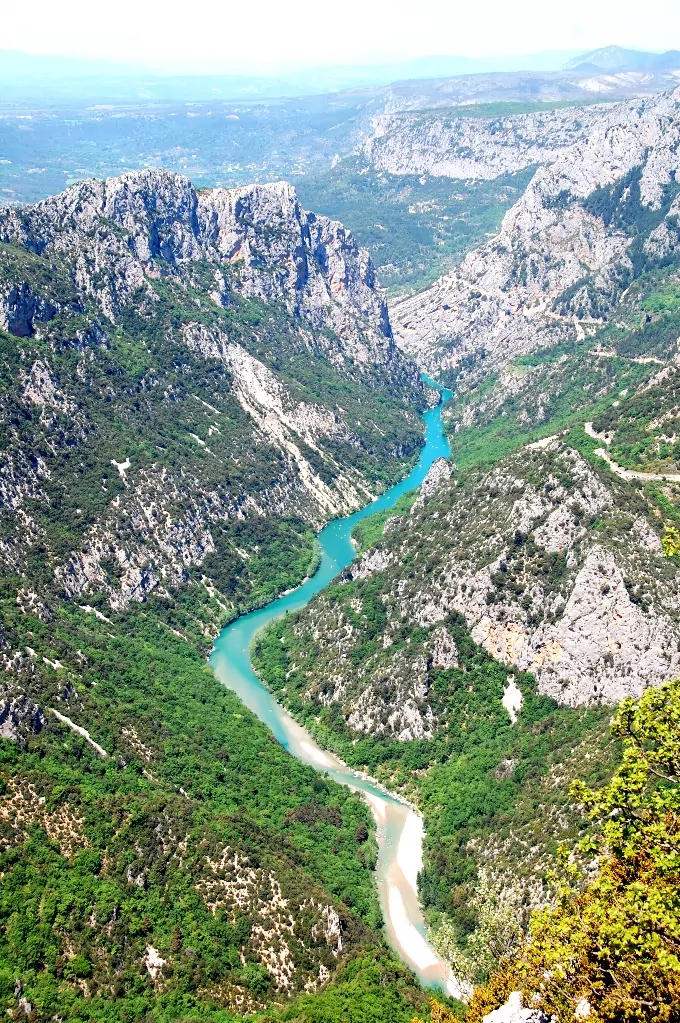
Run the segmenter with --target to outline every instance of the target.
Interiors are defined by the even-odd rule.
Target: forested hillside
[[[425,287],[460,261],[472,247],[497,230],[506,211],[521,194],[531,177],[534,169],[499,175],[492,180],[450,180],[425,174],[395,174],[375,169],[360,156],[346,158],[324,174],[304,176],[298,184],[298,192],[304,205],[341,221],[351,229],[358,242],[370,250],[379,282],[393,294]]]
[[[15,1018],[109,1020],[200,1018],[227,1019],[325,986],[341,973],[345,992],[358,974],[369,991],[387,973],[395,980],[389,1018],[407,1018],[425,996],[384,950],[372,868],[376,854],[367,809],[357,798],[292,759],[235,697],[218,684],[203,659],[222,623],[301,580],[315,566],[315,528],[337,513],[357,507],[402,474],[419,450],[424,393],[416,372],[396,351],[368,256],[339,225],[303,212],[288,185],[198,194],[185,179],[154,172],[83,184],[39,205],[0,213],[0,340],[2,383],[2,599],[0,718],[1,998]]]

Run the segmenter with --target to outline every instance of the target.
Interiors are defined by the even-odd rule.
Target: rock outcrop
[[[439,458],[433,463],[428,472],[420,487],[420,498],[423,499],[435,492],[440,485],[450,479],[452,472],[451,464],[445,458]]]
[[[484,1016],[483,1023],[549,1023],[549,1017],[541,1010],[524,1007],[521,992],[512,992],[507,1001],[504,1005]]]
[[[520,200],[507,212],[499,235],[468,255],[458,270],[442,278],[427,291],[392,305],[392,317],[398,344],[429,372],[450,371],[464,377],[479,375],[501,367],[513,357],[566,338],[576,339],[608,317],[639,268],[665,259],[680,249],[677,215],[676,173],[680,167],[680,89],[651,100],[617,104],[602,112],[583,139],[562,150],[552,162],[540,167]]]
[[[529,167],[553,162],[563,149],[587,138],[589,134],[607,114],[608,106],[595,105],[576,109],[558,109],[522,114],[511,114],[492,117],[466,117],[464,106],[454,112],[412,112],[381,115],[373,121],[374,135],[363,145],[362,154],[375,170],[393,174],[424,175],[472,180],[491,179]]]
[[[204,262],[214,267],[211,298],[227,306],[231,287],[244,296],[285,303],[287,310],[317,328],[331,328],[343,341],[336,355],[363,370],[408,377],[408,369],[394,350],[385,302],[376,289],[373,269],[367,250],[358,248],[350,233],[339,223],[303,210],[291,185],[283,183],[197,191],[188,179],[164,171],[145,170],[102,181],[87,180],[33,206],[7,209],[0,214],[0,240],[23,246],[35,254],[64,256],[71,262],[78,291],[113,321],[133,298],[155,301],[150,279],[182,276],[193,264]],[[32,332],[33,320],[49,318],[49,307],[24,287],[0,300],[0,322],[23,336]],[[227,282],[219,266],[233,266],[236,275]]]
[[[9,688],[5,682],[3,688],[0,692],[0,738],[23,742],[30,736],[38,734],[46,724],[46,718],[42,709],[33,702],[27,694],[18,691],[14,688]],[[6,662],[3,666],[7,672],[9,666]]]
[[[30,336],[34,332],[35,323],[50,321],[56,313],[55,307],[39,296],[34,294],[28,282],[6,284],[0,288],[0,327],[17,336],[22,337]]]

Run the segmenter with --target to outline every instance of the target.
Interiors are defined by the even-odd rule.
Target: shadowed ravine
[[[391,507],[402,494],[420,485],[435,460],[450,453],[448,443],[442,431],[441,405],[424,413],[425,441],[418,463],[407,477],[368,506],[345,518],[332,521],[319,535],[321,560],[317,572],[295,590],[275,600],[268,605],[236,620],[224,629],[216,640],[210,663],[219,680],[233,691],[270,729],[274,735],[293,756],[327,774],[336,781],[363,794],[369,803],[376,819],[379,850],[376,877],[387,936],[390,944],[426,985],[444,988],[449,994],[460,995],[459,988],[449,969],[427,942],[425,925],[418,900],[416,882],[422,863],[423,828],[421,819],[411,807],[370,780],[356,775],[339,758],[320,748],[310,734],[277,702],[251,668],[249,650],[255,634],[270,622],[288,612],[301,608],[355,558],[350,532],[358,521],[380,510]],[[444,401],[451,393],[442,391]]]

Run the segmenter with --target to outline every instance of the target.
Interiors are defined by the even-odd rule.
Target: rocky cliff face
[[[340,224],[301,210],[293,189],[283,184],[198,193],[186,178],[147,170],[107,181],[87,181],[34,206],[0,212],[0,322],[4,324],[3,369],[8,383],[1,412],[5,432],[4,457],[0,469],[3,521],[0,549],[7,571],[25,571],[31,549],[46,544],[56,590],[72,598],[104,592],[115,609],[157,593],[167,596],[213,553],[218,561],[230,547],[235,577],[249,575],[250,542],[230,544],[230,526],[271,517],[293,517],[314,527],[367,501],[381,485],[382,463],[377,450],[387,444],[393,457],[408,459],[417,447],[416,410],[425,403],[418,374],[394,346],[384,300],[376,289],[370,260]]]
[[[359,589],[343,602],[341,586],[328,601],[322,596],[312,604],[297,627],[300,640],[308,634],[315,647],[314,684],[308,685],[307,699],[342,706],[348,726],[359,732],[388,734],[403,741],[432,735],[437,718],[431,702],[431,669],[456,664],[456,653],[446,626],[452,614],[463,617],[473,640],[500,662],[536,676],[539,691],[564,704],[616,703],[676,676],[680,668],[680,572],[663,556],[658,528],[644,500],[555,437],[533,444],[489,470],[472,472],[460,479],[441,473],[407,515],[391,523],[383,541],[347,571],[346,581],[360,580]],[[367,601],[380,608],[378,646],[370,657],[356,658],[353,647],[365,641],[362,617],[368,614]],[[403,641],[415,631],[419,642]]]
[[[539,169],[521,199],[506,213],[500,235],[470,253],[457,271],[439,280],[431,289],[393,306],[392,313],[398,343],[430,370],[478,374],[501,366],[514,356],[563,339],[576,339],[611,315],[626,287],[643,268],[674,257],[680,243],[676,173],[680,163],[679,91],[652,100],[618,104],[603,112],[583,140],[561,151],[554,161]]]
[[[292,187],[285,182],[197,192],[186,177],[149,169],[102,181],[86,181],[31,207],[7,210],[0,217],[0,238],[42,256],[59,255],[72,263],[77,290],[114,322],[123,307],[140,292],[153,300],[150,278],[181,277],[183,268],[202,260],[216,267],[211,297],[227,306],[230,291],[218,268],[222,263],[236,268],[233,286],[243,296],[283,302],[289,311],[317,328],[328,327],[342,338],[346,347],[335,355],[369,371],[379,363],[384,373],[397,368],[385,304],[376,290],[372,266],[366,250],[361,250],[341,224],[302,210]],[[31,308],[17,315],[34,320],[39,310]]]
[[[454,117],[449,113],[400,113],[381,115],[373,120],[374,135],[363,145],[362,154],[374,169],[394,174],[417,174],[466,179],[491,179],[529,167],[553,162],[563,149],[585,139],[607,112],[607,106],[595,105],[576,109],[561,109],[494,117],[466,117],[464,106]]]
[[[20,284],[6,284],[0,295],[0,327],[15,336],[24,337],[32,335],[37,324],[52,319],[56,312],[55,307],[40,297],[33,294],[29,286],[25,281]]]

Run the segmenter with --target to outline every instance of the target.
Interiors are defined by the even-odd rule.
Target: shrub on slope
[[[488,985],[477,990],[470,1005],[469,1023],[479,1021],[513,990],[521,990],[526,1004],[535,1004],[561,1023],[586,1015],[594,1023],[640,1023],[649,1019],[670,1023],[680,1016],[680,715],[680,680],[646,692],[639,701],[624,700],[612,725],[613,735],[623,741],[622,761],[610,783],[596,791],[576,782],[573,789],[592,819],[599,823],[598,835],[583,842],[577,852],[597,855],[597,875],[591,879],[581,874],[570,859],[558,887],[556,906],[537,912],[532,919],[529,942],[492,977]]]

